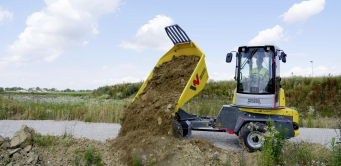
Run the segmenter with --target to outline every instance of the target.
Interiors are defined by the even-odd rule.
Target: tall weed
[[[284,130],[280,125],[277,129],[273,121],[269,119],[266,123],[266,128],[265,126],[266,133],[264,133],[262,137],[260,137],[261,142],[264,142],[263,146],[262,144],[260,155],[258,157],[258,164],[261,165],[267,166],[276,165],[282,165],[284,162],[284,157],[283,152],[282,150],[287,141],[287,135],[288,129]]]
[[[339,120],[336,128],[339,128],[335,130],[337,134],[337,130],[339,131],[339,136],[337,138],[333,138],[331,144],[334,159],[332,163],[333,166],[340,166],[341,164],[341,120]]]

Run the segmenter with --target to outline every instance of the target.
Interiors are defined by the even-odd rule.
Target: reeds
[[[80,96],[76,97],[72,96],[64,96],[30,95],[6,95],[2,94],[4,95],[0,95],[0,119],[19,119],[42,120],[76,120],[92,122],[119,123],[119,118],[123,112],[125,108],[131,101],[131,99],[117,100],[99,100],[95,98],[91,98],[88,96]]]

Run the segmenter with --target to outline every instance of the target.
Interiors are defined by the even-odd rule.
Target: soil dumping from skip
[[[222,151],[222,149],[215,147],[213,143],[201,138],[196,138],[189,141],[183,141],[173,136],[172,131],[173,118],[175,117],[174,109],[180,96],[184,89],[200,59],[200,57],[192,55],[187,57],[183,55],[178,57],[174,56],[172,60],[159,65],[153,69],[153,76],[148,82],[143,92],[139,95],[137,99],[128,106],[121,118],[121,127],[120,132],[117,138],[111,141],[113,147],[112,152],[117,158],[116,164],[132,165],[133,159],[139,158],[143,165],[153,162],[157,165],[171,165],[192,164],[203,165],[214,163],[212,159],[213,155]]]

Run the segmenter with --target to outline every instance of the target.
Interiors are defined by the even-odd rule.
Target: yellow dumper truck
[[[173,25],[165,27],[166,33],[172,41],[174,45],[166,54],[161,57],[155,66],[171,60],[173,56],[190,55],[200,56],[200,60],[195,69],[180,97],[175,108],[176,116],[173,126],[176,134],[180,137],[191,135],[192,130],[216,132],[226,132],[230,134],[236,134],[239,138],[241,145],[251,151],[259,150],[262,145],[262,141],[258,138],[265,132],[265,122],[271,119],[277,127],[281,126],[288,131],[288,138],[299,135],[298,112],[292,109],[285,107],[285,98],[284,91],[281,87],[280,66],[281,61],[285,64],[287,55],[278,47],[273,45],[255,46],[240,46],[236,52],[235,50],[236,64],[235,80],[237,81],[237,86],[234,92],[233,104],[227,105],[223,105],[217,117],[200,117],[195,114],[191,115],[184,111],[180,107],[203,89],[209,77],[207,68],[205,62],[205,55],[195,43],[191,41],[185,32],[177,25]],[[146,80],[135,97],[136,98],[142,93],[147,84]],[[233,52],[227,54],[226,61],[228,63],[232,62]],[[153,76],[153,70],[147,79],[148,80]]]

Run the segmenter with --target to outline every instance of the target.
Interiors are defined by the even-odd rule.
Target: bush
[[[111,98],[116,99],[123,99],[131,96],[137,93],[141,87],[143,83],[144,82],[141,82],[137,83],[130,83],[118,84],[110,86],[106,86],[100,87],[94,90],[92,93],[95,96],[101,96],[101,99],[107,99]]]
[[[276,129],[275,125],[273,121],[269,119],[266,123],[265,131],[266,129],[266,131],[260,139],[264,143],[261,148],[261,152],[259,158],[260,158],[259,163],[259,165],[271,166],[272,165],[280,165],[284,164],[284,159],[283,150],[282,150],[287,141],[287,135],[288,129],[284,130],[282,129],[281,125]]]

